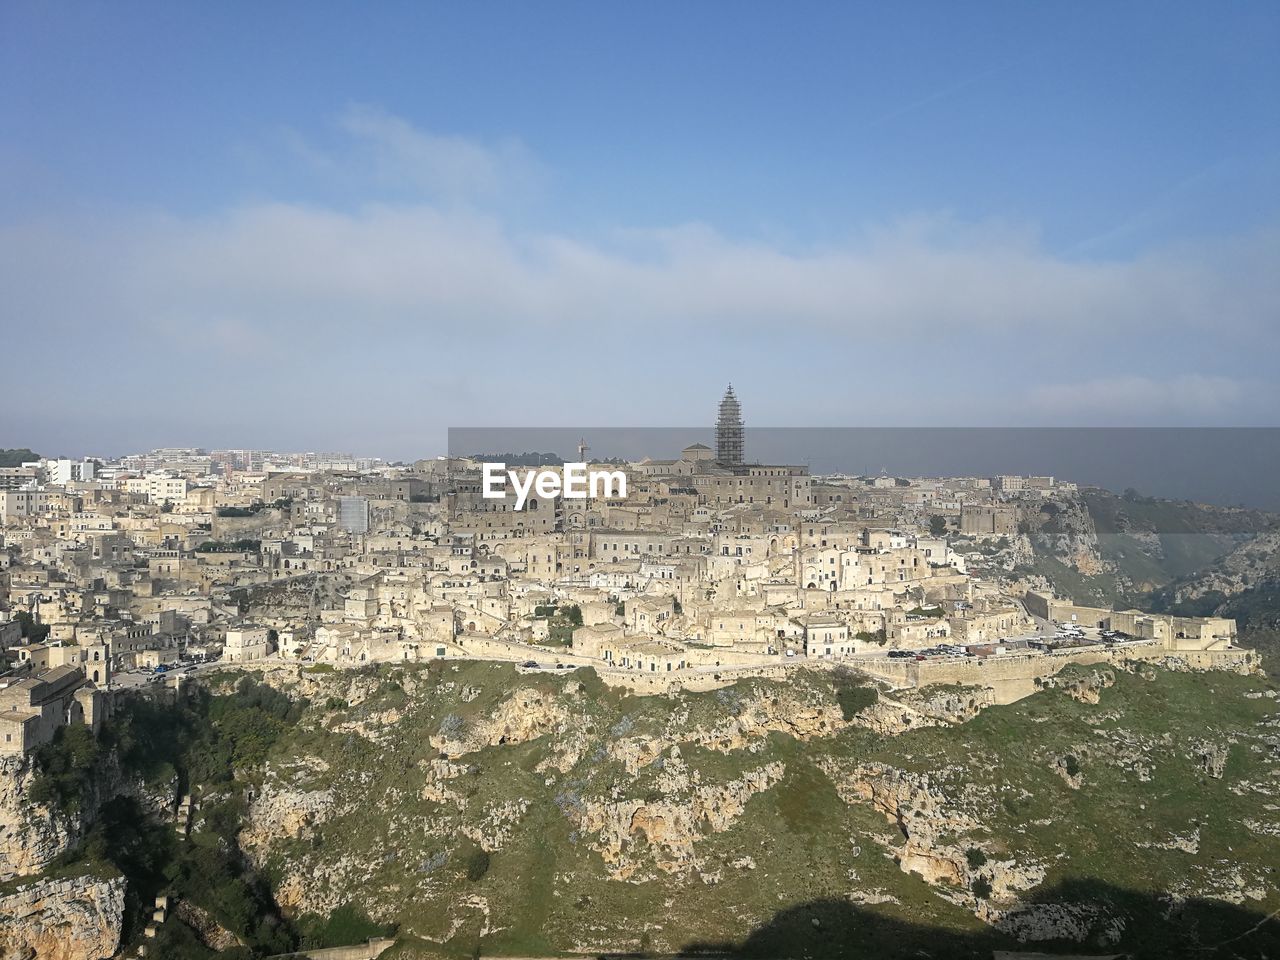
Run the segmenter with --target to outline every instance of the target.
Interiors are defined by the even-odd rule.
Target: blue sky
[[[0,6],[0,324],[8,355],[9,399],[0,410],[0,443],[56,452],[113,452],[168,443],[345,449],[403,457],[441,451],[449,424],[680,424],[706,421],[726,380],[737,383],[749,423],[780,425],[1274,424],[1280,393],[1274,366],[1280,297],[1280,7],[1270,3],[898,4],[12,4]]]

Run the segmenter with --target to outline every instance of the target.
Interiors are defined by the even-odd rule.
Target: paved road
[[[156,673],[146,669],[139,669],[114,673],[108,690],[125,690],[134,689],[152,683],[160,684],[167,678],[174,676],[187,676],[229,665],[218,661],[176,667],[166,672]]]

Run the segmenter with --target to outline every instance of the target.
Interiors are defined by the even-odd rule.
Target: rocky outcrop
[[[303,790],[291,789],[284,783],[269,780],[251,803],[239,837],[241,845],[247,850],[253,850],[283,838],[300,838],[309,836],[315,825],[326,820],[332,806],[333,798],[331,790]]]
[[[1261,533],[1223,557],[1210,569],[1198,572],[1193,576],[1170,587],[1170,598],[1174,603],[1198,600],[1212,593],[1229,597],[1280,579],[1280,531],[1272,530]]]
[[[1038,678],[1036,685],[1044,689],[1062,689],[1073,698],[1083,703],[1096,704],[1100,702],[1102,691],[1114,685],[1116,677],[1115,671],[1109,667],[1096,666],[1082,671],[1069,669],[1059,674]]]
[[[965,852],[957,847],[939,842],[941,833],[965,833],[977,825],[971,817],[950,805],[945,795],[933,786],[927,774],[918,774],[880,765],[873,764],[856,767],[845,777],[836,769],[828,769],[838,793],[847,802],[866,802],[894,823],[904,842],[894,850],[902,871],[918,874],[930,884],[966,885],[969,872]]]
[[[966,891],[983,890],[982,896],[974,896],[969,902],[981,911],[983,899],[1005,900],[1039,884],[1047,873],[1042,863],[993,858],[977,844],[963,845],[952,838],[976,832],[980,822],[945,793],[929,774],[909,772],[877,764],[861,765],[844,772],[839,764],[828,761],[823,766],[844,801],[869,803],[896,826],[902,842],[882,839],[904,872],[916,874],[930,884],[948,886]]]
[[[215,951],[221,952],[243,945],[242,941],[234,934],[222,926],[205,910],[185,900],[177,902],[174,913],[176,917],[190,927],[205,946]]]
[[[996,703],[995,691],[988,687],[966,687],[938,686],[915,690],[898,691],[890,695],[882,693],[875,704],[857,714],[853,722],[886,736],[894,736],[919,728],[962,724],[976,717],[982,710]]]
[[[673,874],[685,873],[696,867],[695,842],[701,836],[726,830],[740,817],[749,799],[776,784],[785,773],[785,764],[774,761],[727,783],[696,786],[687,800],[668,794],[653,800],[586,800],[568,811],[581,833],[595,834],[592,846],[600,853],[614,879],[632,879],[646,862],[651,862],[661,871]]]
[[[1051,765],[1053,772],[1059,776],[1070,789],[1077,790],[1081,787],[1083,781],[1081,763],[1075,754],[1069,754],[1064,756],[1054,758]]]
[[[431,745],[450,758],[456,758],[490,746],[524,743],[552,733],[564,733],[568,727],[570,715],[566,707],[552,696],[534,688],[524,688],[517,691],[497,708],[491,715],[469,722],[457,717],[446,717],[438,733],[430,738]]]
[[[1097,530],[1092,516],[1083,500],[1075,496],[1058,496],[1022,510],[1022,522],[1030,532],[1030,538],[1036,553],[1054,556],[1084,575],[1091,577],[1107,570],[1100,553]]]
[[[124,907],[126,880],[122,877],[104,880],[86,876],[72,879],[34,881],[0,900],[0,960],[102,960],[115,954],[120,944]]]
[[[88,827],[95,821],[101,806],[116,797],[129,796],[137,800],[144,811],[158,814],[173,813],[176,775],[154,785],[124,777],[114,753],[108,752],[100,761],[79,808],[74,814],[66,814],[48,805],[31,802],[30,793],[37,776],[34,757],[8,757],[0,759],[0,880],[37,874],[56,858],[76,846]]]
[[[1193,745],[1193,757],[1203,772],[1214,779],[1221,779],[1224,775],[1230,749],[1230,744],[1205,740]]]
[[[37,873],[75,842],[77,825],[48,806],[33,803],[27,798],[36,775],[32,758],[0,758],[0,879],[15,876],[27,876]]]
[[[985,918],[1000,930],[1022,942],[1055,941],[1060,940],[1079,943],[1095,939],[1104,944],[1112,944],[1119,940],[1124,930],[1124,922],[1097,905],[1074,903],[1034,903],[1020,905],[1008,910],[990,910]]]
[[[688,733],[673,732],[670,738],[695,743],[706,748],[726,753],[744,748],[774,732],[783,733],[802,741],[833,735],[847,725],[839,706],[831,702],[816,699],[809,701],[793,696],[777,696],[760,693],[736,703],[735,717],[727,723],[709,728],[699,727]]]

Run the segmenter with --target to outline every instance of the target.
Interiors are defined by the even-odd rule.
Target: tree
[[[13,448],[11,449],[0,449],[0,467],[17,467],[23,463],[36,461],[41,459],[40,455],[26,448]]]
[[[37,775],[29,791],[30,798],[39,803],[54,804],[65,813],[79,810],[88,791],[99,756],[99,748],[93,731],[87,725],[76,723],[60,727],[51,742],[40,748],[36,756]]]
[[[31,613],[26,611],[18,611],[13,618],[20,623],[20,631],[23,638],[32,643],[40,643],[46,639],[50,631],[50,625],[38,622]]]
[[[477,882],[485,876],[489,869],[491,861],[490,853],[481,848],[477,848],[468,857],[466,863],[466,875],[468,880],[473,883]]]
[[[942,536],[946,533],[947,527],[947,522],[945,517],[938,515],[934,515],[930,517],[929,528],[931,535],[938,537]]]

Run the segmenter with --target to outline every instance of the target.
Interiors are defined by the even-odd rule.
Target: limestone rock
[[[533,688],[525,688],[516,691],[489,716],[470,724],[459,722],[447,724],[437,735],[430,737],[430,744],[448,757],[456,758],[489,746],[524,743],[548,734],[565,732],[570,720],[569,711],[552,696]]]
[[[695,841],[704,834],[726,831],[741,815],[749,798],[777,784],[785,771],[785,764],[775,761],[725,784],[697,786],[687,801],[666,792],[660,800],[586,800],[569,811],[581,832],[597,835],[592,845],[601,854],[614,879],[631,879],[645,862],[651,862],[662,872],[682,875],[697,867]]]
[[[0,960],[103,960],[114,955],[119,947],[123,920],[126,881],[122,876],[106,880],[85,876],[72,879],[35,881],[0,899]]]
[[[1219,779],[1223,777],[1229,753],[1229,744],[1208,741],[1206,740],[1193,745],[1194,757],[1203,771],[1212,778]]]
[[[34,762],[29,758],[7,757],[0,760],[0,879],[15,876],[26,876],[37,873],[55,858],[72,846],[76,838],[76,826],[49,807],[32,803],[27,797],[35,777]]]
[[[177,918],[192,928],[204,945],[218,952],[224,951],[243,945],[241,940],[234,934],[220,925],[208,912],[185,900],[181,900],[177,903],[174,913]]]

